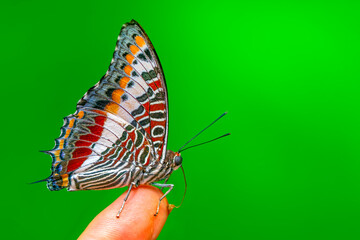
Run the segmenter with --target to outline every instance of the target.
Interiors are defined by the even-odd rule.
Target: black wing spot
[[[120,75],[117,75],[115,79],[114,78],[114,82],[118,83],[119,82],[121,78]]]
[[[149,87],[147,91],[147,93],[149,97],[153,96],[154,93],[152,89]]]
[[[136,148],[140,147],[143,141],[143,135],[141,133],[137,132],[136,133],[136,137],[135,146]]]
[[[144,54],[141,53],[137,56],[140,60],[145,61],[146,61],[146,58]]]
[[[147,55],[150,60],[152,60],[152,57],[150,52],[148,48],[144,50],[145,54]]]
[[[137,77],[139,75],[134,71],[133,70],[132,75],[133,77]]]
[[[164,132],[164,129],[161,127],[158,126],[154,128],[153,127],[152,132],[153,136],[162,136]]]
[[[134,143],[130,140],[129,140],[126,146],[127,149],[130,150],[133,144]]]
[[[136,120],[134,120],[129,124],[131,125],[127,125],[125,128],[126,131],[131,132],[134,128],[135,127],[139,126],[138,125]]]
[[[165,99],[165,95],[164,92],[160,92],[156,93],[155,99],[158,100],[164,100]]]
[[[146,101],[147,101],[148,97],[147,94],[144,94],[136,98],[140,103],[142,103]]]
[[[151,119],[152,118],[159,119],[165,119],[165,117],[166,117],[164,112],[153,112],[151,113],[150,114]]]
[[[125,161],[127,161],[131,153],[130,152],[126,152],[126,153],[122,159],[122,162],[123,160],[125,164]]]
[[[151,80],[151,78],[149,74],[150,73],[145,72],[144,71],[141,75],[144,80],[146,81]]]
[[[144,120],[139,121],[139,124],[142,126],[146,126],[151,123],[150,122],[149,118],[145,118]]]
[[[101,108],[105,108],[108,103],[109,105],[110,101],[106,100],[99,100],[97,101],[96,102],[96,106]]]
[[[112,96],[112,94],[115,89],[116,88],[112,88],[108,89],[105,93],[107,97],[108,96],[110,99]]]
[[[121,97],[121,100],[124,101],[128,100],[128,96],[125,94],[124,93]]]
[[[143,153],[140,155],[140,160],[144,165],[146,162],[146,157],[148,156],[149,152],[149,148],[147,145],[144,149]]]
[[[122,134],[122,135],[119,140],[118,138],[118,142],[117,140],[116,143],[118,146],[121,142],[126,140],[128,135],[128,134],[125,130]]]
[[[156,72],[154,70],[150,70],[149,74],[152,78],[156,78],[157,76]]]
[[[145,109],[141,104],[137,109],[131,112],[131,115],[135,117],[142,114],[145,110]]]

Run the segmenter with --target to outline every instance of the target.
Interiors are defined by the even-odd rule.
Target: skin
[[[156,239],[162,229],[171,210],[165,197],[161,202],[158,216],[154,216],[160,198],[163,194],[158,188],[147,185],[142,185],[137,188],[133,188],[127,200],[124,208],[119,218],[115,218],[121,206],[127,192],[126,191],[110,205],[97,215],[87,227],[79,238],[80,240],[105,239],[109,240],[126,239],[132,240],[143,239]]]

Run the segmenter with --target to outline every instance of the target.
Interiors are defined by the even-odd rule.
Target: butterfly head
[[[181,166],[182,162],[182,157],[180,153],[176,152],[174,157],[173,159],[173,163],[176,168],[176,169]]]
[[[182,157],[180,153],[171,151],[172,150],[167,150],[167,157],[166,155],[167,160],[170,164],[170,165],[173,170],[177,170],[178,168],[182,166]]]

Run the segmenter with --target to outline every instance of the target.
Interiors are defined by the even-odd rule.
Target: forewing
[[[111,64],[106,74],[98,84],[88,91],[78,104],[78,108],[85,107],[99,109],[106,111],[122,118],[144,133],[145,137],[153,144],[154,156],[155,161],[160,161],[164,159],[167,140],[168,120],[167,91],[163,72],[157,55],[148,37],[140,26],[136,21],[133,20],[129,23],[125,24],[120,32]]]

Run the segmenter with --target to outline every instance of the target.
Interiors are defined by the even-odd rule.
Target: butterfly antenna
[[[224,113],[214,121],[202,130],[187,142],[177,151],[180,152],[184,147],[198,136],[208,128],[220,119],[228,113],[226,112]]]
[[[230,133],[226,133],[228,134],[225,134],[221,136],[211,140],[198,144],[191,146],[181,150],[182,151],[184,151],[191,148],[196,147],[201,145],[206,144],[219,139],[230,135]]]

